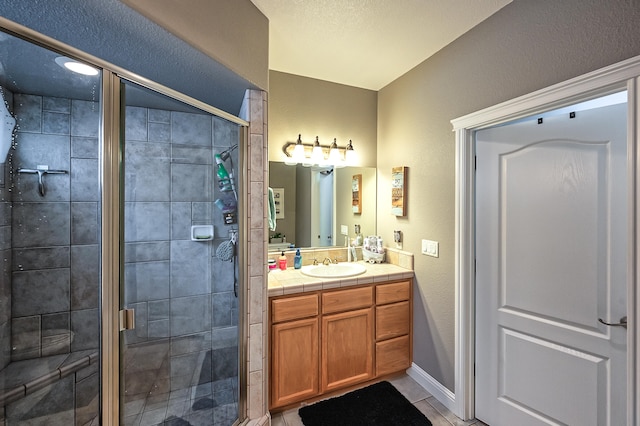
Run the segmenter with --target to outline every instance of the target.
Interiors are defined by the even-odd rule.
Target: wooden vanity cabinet
[[[270,339],[271,343],[270,408],[284,407],[339,389],[371,380],[384,375],[401,371],[411,366],[412,342],[411,336],[412,328],[411,279],[408,280],[277,297],[270,299]]]
[[[319,305],[318,293],[290,297],[271,301],[271,406],[282,406],[304,400],[319,394]]]

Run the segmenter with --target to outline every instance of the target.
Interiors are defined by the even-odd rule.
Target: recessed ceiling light
[[[55,62],[60,66],[76,73],[91,76],[97,75],[100,72],[95,68],[83,63],[74,60],[66,57],[56,57]]]

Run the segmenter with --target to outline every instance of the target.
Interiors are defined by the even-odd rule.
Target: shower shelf
[[[191,241],[208,241],[213,240],[214,232],[213,225],[192,225],[191,228]]]

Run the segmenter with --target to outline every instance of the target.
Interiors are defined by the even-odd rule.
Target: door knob
[[[627,316],[623,316],[620,320],[620,322],[618,323],[610,323],[606,322],[600,318],[597,320],[601,323],[608,326],[620,326],[625,328],[626,330],[627,326]]]

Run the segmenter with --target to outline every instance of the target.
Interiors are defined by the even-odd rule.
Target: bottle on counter
[[[287,259],[284,253],[284,251],[282,251],[281,255],[278,260],[279,268],[282,270],[286,270],[287,268]]]
[[[300,253],[300,249],[298,248],[296,251],[296,253],[294,259],[294,268],[296,269],[300,269],[302,265],[302,257]]]

